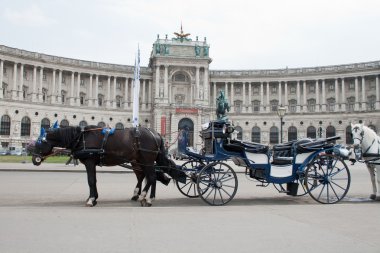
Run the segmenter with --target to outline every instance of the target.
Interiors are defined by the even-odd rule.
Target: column
[[[326,104],[325,89],[325,79],[323,79],[322,82],[322,111],[325,112],[326,110]]]
[[[250,82],[248,84],[248,112],[251,113],[252,113],[252,84],[254,83]],[[263,102],[264,101],[261,101],[261,105]]]
[[[62,102],[62,92],[61,94],[62,90],[62,70],[59,70],[58,86],[57,96],[58,100],[58,103],[61,104]]]
[[[200,92],[199,85],[200,87],[200,82],[199,78],[200,78],[199,72],[200,70],[198,66],[196,68],[196,75],[195,79],[196,83],[195,96],[195,100],[200,99]]]
[[[346,111],[346,100],[345,85],[344,78],[341,78],[342,83],[341,84],[342,89],[341,92],[341,111],[344,112]]]
[[[297,104],[296,105],[296,111],[298,114],[301,110],[299,109],[301,109],[300,104],[301,106],[300,90],[300,82],[301,81],[297,80],[296,89]]]
[[[151,108],[152,98],[152,84],[150,80],[147,80],[148,90],[148,102],[146,107],[148,108],[146,109],[150,109]]]
[[[116,108],[117,99],[116,94],[117,79],[116,75],[113,80],[113,99],[112,108]]]
[[[80,103],[80,98],[81,82],[81,73],[78,72],[77,81],[77,87],[76,102],[77,106],[78,106],[82,105]]]
[[[39,84],[38,99],[39,102],[43,102],[43,74],[44,68],[42,67],[40,67],[40,73]]]
[[[165,67],[164,74],[164,98],[168,99],[168,65],[163,66]]]
[[[2,60],[0,60],[0,99],[4,98],[3,97],[3,84],[2,86],[3,80],[3,65],[4,61]]]
[[[335,93],[335,107],[334,111],[339,111],[339,89],[338,84],[338,80],[336,77],[335,82],[335,89],[334,87]]]
[[[160,97],[159,86],[160,74],[159,70],[159,66],[156,66],[156,74],[155,89],[155,97],[158,98]]]
[[[37,98],[37,91],[36,93],[37,85],[37,68],[35,65],[33,68],[33,80],[32,95],[32,102],[36,102]],[[1,81],[0,83],[1,85]]]
[[[269,96],[270,88],[270,84],[271,83],[267,82],[266,89],[267,93],[266,91],[266,112],[270,112],[271,108],[270,107],[270,100],[269,102],[270,94]]]
[[[129,104],[128,89],[129,91],[129,78],[126,78],[125,84],[124,95],[124,109],[127,109]]]
[[[75,75],[73,71],[71,73],[70,89],[70,98],[69,103],[72,107],[73,106],[75,105],[74,92]]]
[[[109,108],[110,108],[111,104],[111,93],[110,95],[111,91],[111,76],[108,76],[107,81],[107,95],[106,99],[107,99],[106,103],[106,107]]]
[[[303,83],[303,111],[306,112],[307,112],[307,99],[306,94],[307,90],[306,85],[306,80],[304,80]]]
[[[264,110],[264,91],[263,82],[260,82],[260,112],[262,113]],[[252,103],[252,101],[249,102]],[[251,95],[251,92],[250,93]],[[252,109],[252,106],[251,107]]]
[[[229,83],[225,82],[225,97],[228,98],[228,84]]]
[[[359,92],[358,81],[358,77],[355,77],[355,105],[354,109],[355,111],[359,110]]]
[[[319,91],[319,80],[316,80],[315,87],[316,101],[315,112],[319,112],[320,106]]]
[[[232,114],[235,110],[234,105],[234,84],[235,83],[231,82],[231,97],[230,95],[231,99],[230,98],[231,103],[230,101],[231,108],[230,110]]]
[[[285,99],[284,104],[286,108],[288,105],[288,96],[287,85],[287,81],[285,81],[284,94],[284,101]]]
[[[88,106],[92,106],[93,105],[92,101],[93,103],[93,74],[90,74],[89,89],[88,102]]]
[[[206,100],[206,102],[209,98],[209,87],[208,72],[208,68],[204,67],[204,83],[203,90],[204,88],[203,93],[204,93],[203,100]]]
[[[216,107],[216,100],[217,96],[216,92],[217,94],[217,89],[216,88],[217,84],[218,83],[214,82],[213,89],[213,95],[214,93],[213,99],[213,103],[211,103],[215,106],[213,107]]]
[[[24,77],[24,64],[21,64],[20,68],[19,83],[18,92],[18,96],[19,100],[24,100],[23,93]]]
[[[13,79],[12,95],[12,99],[15,100],[18,98],[17,85],[17,63],[14,63]]]
[[[55,96],[56,92],[56,71],[57,70],[53,69],[52,86],[51,97],[50,102],[52,103],[56,103],[56,94]]]
[[[98,89],[99,81],[99,75],[96,74],[95,77],[95,93],[93,102],[95,107],[99,107],[98,95],[99,95]]]
[[[361,107],[362,111],[368,110],[367,109],[367,105],[366,92],[365,88],[366,90],[365,83],[365,78],[366,77],[362,76],[362,97],[361,101],[362,109]]]
[[[144,106],[146,102],[145,97],[146,82],[146,80],[143,80],[142,87],[142,106]]]
[[[282,90],[281,81],[279,81],[278,86],[278,102],[279,100],[278,104],[279,106],[282,105]]]
[[[376,110],[379,110],[380,108],[380,103],[379,99],[380,101],[379,88],[379,75],[376,75]]]
[[[246,98],[246,92],[245,87],[246,89],[245,84],[245,82],[243,82],[243,88],[242,86],[243,90],[243,103],[242,101],[243,105],[243,109],[242,112],[247,112],[246,107],[247,109]]]

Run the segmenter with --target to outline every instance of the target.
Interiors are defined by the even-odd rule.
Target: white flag
[[[133,95],[133,126],[136,127],[139,125],[139,102],[140,82],[140,51],[138,46],[138,51],[135,60],[134,78],[133,87],[134,94]]]

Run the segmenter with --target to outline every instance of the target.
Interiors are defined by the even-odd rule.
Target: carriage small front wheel
[[[197,188],[197,184],[198,172],[206,165],[201,161],[191,160],[187,162],[186,162],[181,166],[181,170],[185,172],[187,175],[185,183],[182,183],[177,180],[176,185],[178,189],[183,195],[188,197],[191,198],[195,198],[199,197],[198,191]]]
[[[316,156],[308,165],[305,174],[306,187],[309,194],[314,200],[323,204],[331,204],[336,203],[343,199],[349,190],[351,179],[350,173],[348,168],[345,162],[339,157],[335,155],[329,154],[324,154]]]
[[[210,205],[224,205],[231,201],[234,197],[237,191],[238,185],[238,180],[236,174],[232,168],[228,164],[221,162],[214,162],[204,167],[200,172],[198,176],[197,183],[197,187],[199,195],[203,201]]]

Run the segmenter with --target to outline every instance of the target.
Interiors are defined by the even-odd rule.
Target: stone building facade
[[[363,122],[378,132],[380,128],[380,97],[379,85],[380,61],[308,68],[265,69],[261,70],[210,70],[212,60],[209,55],[209,45],[205,38],[201,41],[179,36],[168,40],[167,35],[164,39],[157,38],[153,45],[149,65],[141,68],[140,91],[140,124],[154,129],[163,134],[170,143],[175,143],[179,129],[186,127],[193,131],[191,142],[194,147],[200,148],[202,144],[198,132],[203,124],[215,118],[215,102],[220,90],[224,90],[231,107],[229,117],[239,132],[237,137],[244,140],[272,144],[280,141],[280,119],[277,115],[277,108],[282,105],[288,109],[284,118],[282,137],[284,141],[305,137],[315,138],[336,135],[341,135],[341,143],[350,142],[350,122]],[[87,61],[48,55],[0,45],[0,139],[2,147],[17,146],[24,146],[39,135],[40,127],[48,127],[57,120],[62,125],[95,125],[122,128],[132,126],[133,73],[135,67],[129,66]]]

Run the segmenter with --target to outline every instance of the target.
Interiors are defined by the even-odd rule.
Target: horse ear
[[[54,129],[58,129],[59,128],[58,121],[58,119],[54,124],[52,128]]]
[[[39,137],[43,137],[44,136],[46,132],[44,128],[42,127],[41,126],[40,135]]]

